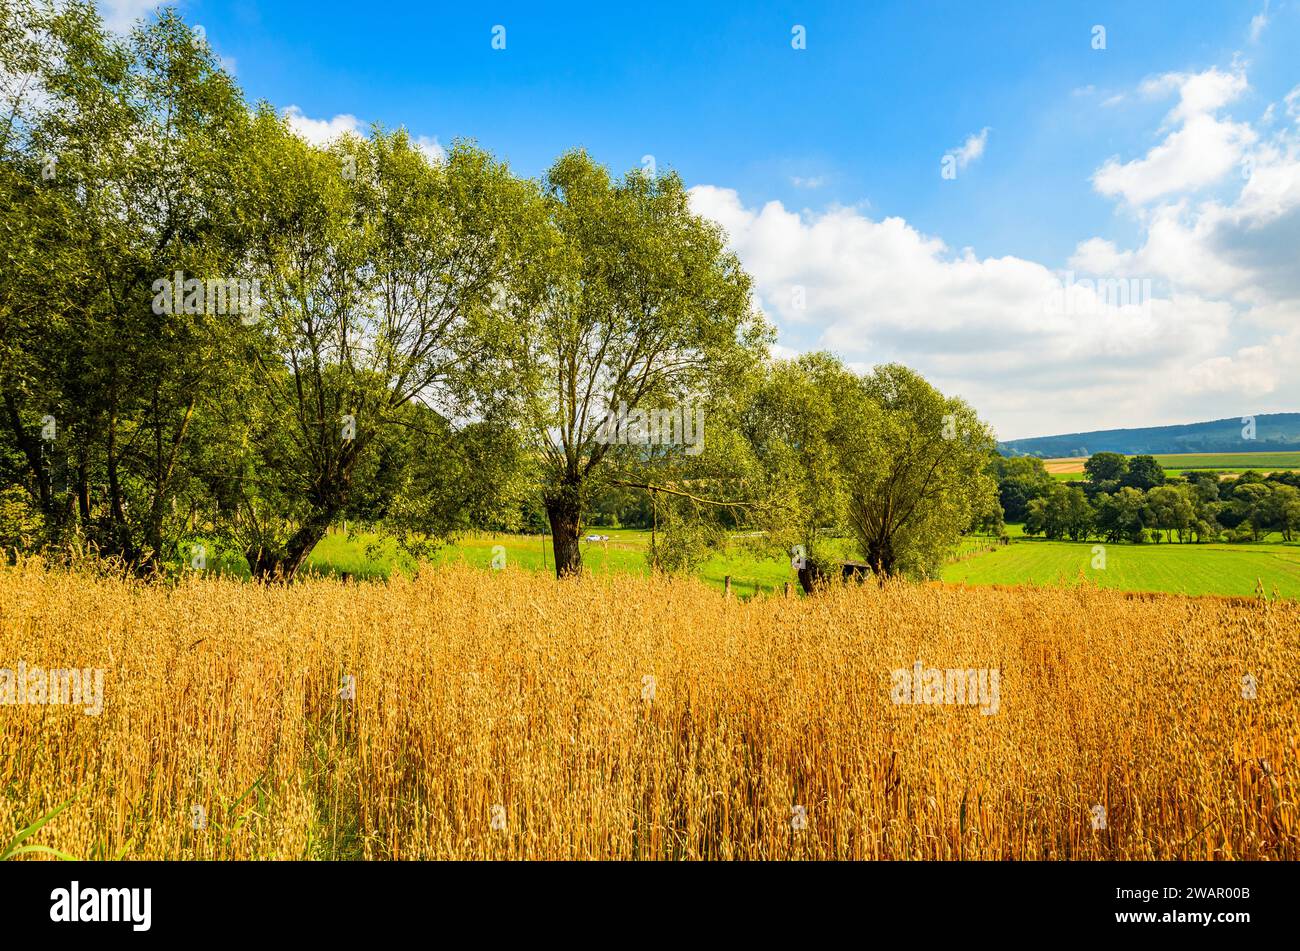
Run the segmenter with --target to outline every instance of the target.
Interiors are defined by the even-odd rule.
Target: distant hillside
[[[1020,439],[998,443],[998,449],[1004,456],[1029,455],[1045,458],[1084,456],[1106,451],[1128,454],[1144,454],[1300,451],[1300,413],[1259,414],[1255,419],[1255,436],[1253,440],[1244,438],[1242,417],[1181,425],[1100,431]]]

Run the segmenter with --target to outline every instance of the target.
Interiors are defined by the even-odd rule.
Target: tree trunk
[[[574,493],[563,493],[559,496],[546,499],[545,504],[552,534],[557,578],[580,574],[582,570],[582,559],[579,541],[581,512]]]
[[[130,527],[125,515],[125,505],[121,483],[119,478],[116,433],[117,427],[116,406],[111,410],[107,433],[106,460],[108,480],[109,506],[109,516],[111,536],[116,547],[115,553],[121,556],[134,571],[139,565],[139,553],[134,543]]]
[[[283,567],[284,578],[289,579],[293,578],[312,551],[325,535],[332,520],[332,516],[323,516],[305,523],[287,542]]]
[[[874,539],[869,542],[867,549],[867,562],[875,576],[881,580],[892,575],[894,570],[894,554],[892,550],[892,545],[889,539]]]
[[[91,518],[89,474],[84,450],[79,453],[78,463],[76,471],[77,477],[76,493],[78,514],[82,527],[88,530]]]
[[[56,516],[52,485],[43,457],[44,447],[42,439],[33,436],[23,427],[17,404],[10,393],[6,391],[4,400],[13,435],[26,460],[36,488],[35,496],[42,513],[47,516]]]
[[[813,594],[821,586],[828,582],[828,576],[812,562],[806,561],[804,567],[797,569],[797,574],[801,587],[806,594]]]
[[[322,513],[308,520],[291,536],[282,548],[274,549],[261,547],[245,552],[252,576],[258,580],[292,580],[314,548],[325,535],[333,519],[333,515]]]

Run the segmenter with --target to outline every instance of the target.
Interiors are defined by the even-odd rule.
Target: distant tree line
[[[1130,458],[1110,452],[1093,454],[1084,464],[1084,479],[1065,483],[1054,479],[1041,460],[1031,457],[993,458],[986,471],[998,484],[999,501],[1006,521],[1023,523],[1025,534],[1080,541],[1095,538],[1108,542],[1178,541],[1186,543],[1258,541],[1274,531],[1290,542],[1300,533],[1300,473],[1280,472],[1267,475],[1249,471],[1227,480],[1212,471],[1187,472],[1183,477],[1168,477],[1154,457],[1145,454]]]

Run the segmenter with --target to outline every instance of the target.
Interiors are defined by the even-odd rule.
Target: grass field
[[[1099,590],[993,590],[899,584],[836,586],[814,598],[727,598],[696,580],[616,573],[560,582],[542,572],[445,567],[370,585],[318,579],[273,587],[196,574],[173,586],[47,570],[34,563],[0,569],[0,658],[46,669],[102,670],[99,713],[36,701],[0,706],[0,830],[18,830],[65,805],[24,843],[84,859],[1300,859],[1300,768],[1294,728],[1300,715],[1300,605],[1290,601],[1243,605],[1169,597],[1148,601]],[[917,661],[941,675],[937,693],[899,694]],[[945,670],[978,674],[969,694]]]
[[[1132,544],[1104,545],[1104,569],[1093,568],[1095,542],[1024,540],[946,566],[942,580],[970,584],[1036,584],[1040,585],[1077,584],[1081,577],[1103,588],[1188,594],[1251,595],[1261,579],[1268,594],[1275,590],[1284,597],[1300,597],[1300,545]]]
[[[1077,585],[1080,575],[1104,588],[1184,594],[1251,595],[1261,579],[1267,591],[1300,598],[1300,544],[1282,544],[1280,535],[1273,534],[1261,544],[1187,544],[1107,545],[1105,570],[1092,569],[1094,542],[1077,543],[1024,537],[1022,524],[1010,523],[1004,528],[1014,543],[1002,548],[989,536],[962,536],[941,576],[943,581],[980,585]],[[410,576],[417,564],[393,539],[366,532],[336,530],[327,535],[308,558],[307,571],[314,575],[346,575],[359,580],[383,580],[395,571]],[[788,561],[755,549],[744,537],[737,537],[701,565],[695,576],[720,591],[730,575],[733,593],[741,598],[782,591],[786,581],[798,588],[797,577]],[[507,567],[545,574],[554,572],[550,537],[537,535],[482,534],[465,536],[439,549],[430,560],[434,566],[457,565],[489,570],[499,546]],[[642,529],[591,529],[592,533],[609,535],[609,542],[582,542],[584,568],[595,576],[651,574],[646,559],[651,533]],[[249,575],[243,559],[228,553],[212,559],[209,566],[242,579]],[[849,540],[835,540],[840,558],[857,560]]]
[[[357,578],[383,578],[395,567],[410,574],[415,567],[414,561],[391,540],[374,535],[337,531],[324,538],[307,561],[309,569],[330,574],[346,572]],[[537,535],[481,534],[465,536],[442,548],[430,559],[434,565],[458,563],[485,568],[491,566],[497,545],[503,550],[506,565],[533,571],[554,572],[551,537]],[[733,591],[741,596],[781,589],[785,582],[797,579],[787,560],[754,551],[742,538],[733,539],[725,551],[716,553],[701,565],[697,575],[707,583],[721,589],[727,576],[732,578]],[[597,576],[613,573],[649,574],[646,556],[652,535],[649,530],[590,528],[592,534],[609,535],[609,542],[581,542],[584,566]],[[231,564],[236,573],[240,573],[238,564]]]
[[[1269,592],[1300,598],[1300,544],[1283,544],[1275,534],[1265,544],[1157,545],[1106,545],[1106,570],[1092,569],[1094,542],[1057,542],[1023,536],[1023,525],[1012,523],[1004,528],[1014,544],[1003,548],[986,535],[961,537],[941,578],[946,581],[970,584],[1077,584],[1080,574],[1104,588],[1189,594],[1251,595],[1261,578]],[[416,563],[390,539],[367,533],[335,531],[324,538],[307,563],[313,574],[350,576],[358,579],[383,580],[395,569],[410,576]],[[718,590],[731,575],[733,592],[741,598],[781,591],[785,582],[798,583],[788,561],[754,551],[743,539],[734,539],[725,551],[714,554],[699,569],[697,577]],[[507,567],[548,574],[554,570],[549,536],[481,535],[464,537],[438,551],[431,560],[436,565],[462,565],[488,570],[497,545],[502,547]],[[608,543],[582,543],[585,568],[598,577],[620,574],[650,575],[645,556],[651,533],[642,530],[592,529],[611,538]],[[248,569],[236,558],[225,561],[231,574],[246,578]],[[846,542],[841,557],[855,557]]]
[[[1213,470],[1228,473],[1286,471],[1300,470],[1300,452],[1260,452],[1256,453],[1183,454],[1158,454],[1154,457],[1164,469],[1166,474],[1175,476],[1198,470]],[[1043,460],[1047,471],[1059,481],[1082,480],[1086,456]]]

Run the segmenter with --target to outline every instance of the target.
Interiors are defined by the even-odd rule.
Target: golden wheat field
[[[83,859],[1297,859],[1300,606],[1284,601],[1243,604],[1171,596],[1140,600],[1101,590],[991,590],[901,584],[837,587],[811,598],[729,599],[693,580],[617,576],[561,582],[540,574],[449,567],[373,585],[321,580],[268,586],[204,577],[164,586],[58,571],[31,561],[0,571],[0,667],[105,668],[103,711],[96,717],[72,706],[29,703],[0,706],[0,840],[70,799],[72,803],[28,840]],[[920,662],[940,668],[988,668],[1001,672],[997,713],[969,705],[893,703],[890,672]],[[1243,695],[1246,672],[1259,684],[1253,700]]]

